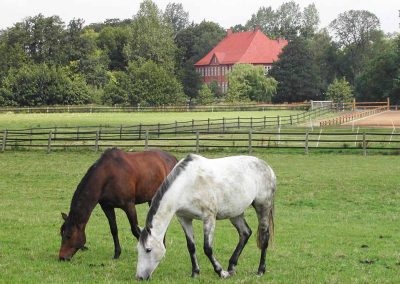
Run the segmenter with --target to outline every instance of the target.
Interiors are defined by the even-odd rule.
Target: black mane
[[[193,159],[193,157],[189,154],[186,158],[179,162],[173,170],[167,177],[160,186],[152,200],[151,205],[146,220],[146,226],[143,230],[141,234],[141,238],[140,239],[142,243],[146,240],[148,235],[152,227],[152,220],[158,209],[161,201],[164,195],[168,190],[173,183],[180,174]]]
[[[70,206],[70,212],[68,216],[69,221],[74,222],[78,221],[74,219],[79,218],[76,213],[76,210],[80,210],[84,198],[82,198],[85,194],[90,177],[94,174],[98,166],[105,160],[119,152],[120,150],[116,148],[112,148],[106,150],[96,162],[94,162],[93,166],[92,164],[78,185],[73,195]]]

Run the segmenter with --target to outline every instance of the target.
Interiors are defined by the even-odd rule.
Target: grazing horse
[[[128,153],[114,148],[105,151],[100,158],[89,169],[79,184],[72,198],[69,215],[62,213],[62,216],[65,221],[61,227],[61,233],[62,241],[59,253],[59,260],[70,260],[79,249],[83,249],[86,241],[85,232],[85,227],[94,208],[99,203],[108,220],[114,243],[114,259],[118,258],[121,252],[114,208],[120,208],[125,211],[129,221],[133,235],[138,239],[140,235],[140,230],[138,226],[135,204],[150,202],[156,191],[160,185],[176,164],[177,160],[174,156],[162,151],[156,150]]]
[[[149,279],[163,257],[166,251],[163,241],[164,235],[175,213],[186,235],[187,246],[192,264],[192,277],[197,276],[200,271],[195,251],[195,246],[192,223],[193,219],[203,220],[204,238],[204,251],[211,262],[215,271],[220,277],[225,278],[233,274],[240,255],[252,232],[245,220],[244,215],[245,209],[252,205],[255,209],[258,219],[258,228],[257,243],[261,251],[258,275],[263,275],[265,271],[265,261],[269,238],[273,231],[273,208],[276,185],[276,178],[274,172],[263,160],[249,156],[236,156],[217,159],[209,159],[196,155],[191,154],[178,163],[161,185],[153,199],[146,220],[146,225],[142,232],[137,246],[138,250],[138,257],[136,277],[139,281]],[[215,224],[217,219],[229,219],[239,234],[239,241],[229,261],[228,271],[224,271],[221,265],[214,256],[212,246]]]

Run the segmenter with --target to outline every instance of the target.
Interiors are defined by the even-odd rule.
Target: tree
[[[327,99],[331,100],[337,103],[341,103],[350,102],[352,101],[354,97],[352,93],[352,89],[349,83],[343,78],[341,79],[336,79],[328,86],[327,93]]]
[[[189,24],[189,13],[184,10],[182,4],[180,3],[168,3],[164,12],[164,20],[171,25],[173,29],[174,35],[178,34],[181,30],[185,29]]]
[[[129,29],[125,26],[107,26],[101,30],[97,39],[98,45],[107,55],[109,60],[108,68],[113,71],[117,70],[121,71],[126,69],[128,63],[124,55],[124,48],[126,44],[127,46],[129,35]]]
[[[178,33],[175,39],[176,44],[179,50],[178,63],[178,76],[184,87],[185,94],[190,98],[194,98],[196,97],[201,86],[201,82],[199,74],[194,70],[194,64],[204,56],[226,35],[226,31],[216,23],[203,21],[199,24],[192,24]]]
[[[320,20],[318,11],[316,8],[315,4],[313,3],[304,8],[303,12],[302,17],[300,32],[302,36],[306,38],[310,38],[314,36],[318,29],[319,24]]]
[[[382,101],[389,97],[393,103],[397,103],[400,99],[400,89],[396,82],[400,73],[400,53],[397,51],[396,40],[386,40],[380,43],[375,43],[371,52],[371,56],[358,77],[356,77],[356,81],[355,88],[357,99],[365,101]]]
[[[341,64],[340,57],[341,52],[337,46],[333,41],[326,29],[323,29],[318,32],[314,34],[312,38],[308,41],[311,51],[314,56],[315,62],[318,69],[318,73],[321,81],[321,85],[320,86],[322,94],[325,94],[328,86],[337,77],[342,77],[346,75],[346,73],[343,69],[348,65],[344,64]]]
[[[301,10],[299,4],[293,1],[283,3],[276,11],[277,27],[277,37],[281,37],[289,40],[293,39],[297,37],[300,31],[301,26],[302,16]]]
[[[337,38],[339,44],[343,47],[357,46],[358,47],[364,47],[373,39],[375,34],[380,28],[380,23],[378,18],[372,13],[368,11],[362,10],[352,10],[342,13],[334,20],[330,23],[329,27],[335,34]]]
[[[343,61],[348,68],[348,70],[345,74],[350,83],[354,85],[355,78],[359,75],[369,57],[369,53],[371,45],[373,42],[381,40],[384,34],[380,31],[380,24],[378,19],[374,14],[364,10],[351,10],[340,14],[335,20],[331,22],[329,26],[335,35],[337,42],[343,53]]]
[[[11,69],[6,78],[4,79],[1,93],[8,96],[10,102],[10,94],[12,94],[11,100],[14,105],[25,106],[35,106],[61,104],[81,104],[90,102],[91,98],[85,81],[82,77],[75,75],[71,79],[65,69],[53,66],[49,66],[45,64],[32,64],[25,65],[18,69]]]
[[[213,94],[207,84],[203,84],[196,99],[197,104],[202,105],[208,105],[213,103],[214,102],[214,98]]]
[[[128,68],[128,73],[132,80],[132,94],[130,97],[130,104],[133,105],[139,103],[142,105],[158,106],[163,105],[181,104],[187,102],[181,85],[171,73],[163,67],[151,61],[147,61],[143,64],[135,63],[131,63]]]
[[[58,16],[45,17],[41,14],[36,16],[27,18],[22,22],[17,23],[7,31],[10,45],[14,45],[19,44],[31,60],[36,63],[60,64],[65,62],[64,43],[65,34],[64,31],[64,24]]]
[[[296,102],[308,100],[316,100],[321,99],[320,80],[314,56],[308,42],[301,38],[297,38],[284,47],[278,61],[275,62],[269,74],[278,81],[277,95],[273,99],[274,102]]]
[[[250,20],[247,22],[245,26],[246,30],[250,30],[254,29],[255,26],[259,26],[263,32],[267,35],[272,38],[276,38],[278,36],[277,31],[278,30],[277,23],[277,17],[278,17],[274,10],[270,7],[261,7],[257,12],[257,13],[252,15]]]
[[[225,99],[228,102],[237,102],[256,101],[260,102],[271,101],[272,96],[276,93],[277,83],[275,79],[268,77],[264,76],[264,68],[261,66],[256,66],[249,64],[235,64],[233,70],[228,74],[229,80],[229,84],[228,93]]]
[[[177,49],[173,39],[173,32],[171,26],[164,21],[161,12],[158,8],[155,3],[150,0],[145,0],[140,4],[140,8],[130,28],[130,36],[127,44],[124,49],[124,53],[128,60],[144,62],[150,60],[162,66],[170,72],[174,72]]]
[[[112,105],[129,105],[130,98],[132,99],[134,96],[132,92],[133,88],[133,82],[130,76],[125,72],[118,71],[111,73],[111,78],[108,82],[104,89],[104,93],[101,99],[103,104]],[[136,103],[137,99],[133,99],[133,103]]]

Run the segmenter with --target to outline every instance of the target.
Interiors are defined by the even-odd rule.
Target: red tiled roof
[[[278,56],[281,52],[283,47],[287,45],[287,40],[280,39],[278,40],[271,40],[259,30],[254,31],[233,33],[228,33],[226,37],[220,42],[204,57],[195,64],[195,66],[200,66],[209,65],[213,57],[215,56],[219,64],[233,64],[238,63],[261,64],[270,64],[278,60]]]

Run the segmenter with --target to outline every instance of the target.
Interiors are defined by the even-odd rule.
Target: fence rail
[[[400,153],[400,133],[370,132],[348,132],[338,131],[332,132],[314,131],[292,131],[288,130],[282,131],[256,131],[252,129],[244,130],[217,132],[198,131],[192,132],[177,132],[173,131],[160,133],[147,130],[140,136],[135,132],[106,131],[101,133],[100,131],[86,131],[77,133],[65,132],[56,133],[51,130],[48,132],[34,133],[30,136],[20,133],[4,131],[1,138],[1,151],[8,149],[27,149],[32,148],[43,149],[49,152],[55,149],[88,148],[97,151],[104,148],[115,147],[142,150],[151,147],[200,152],[204,150],[217,149],[237,149],[251,153],[254,149],[304,149],[305,154],[314,149],[328,150],[357,150],[365,155],[371,150],[381,150]]]
[[[371,106],[364,106],[369,110],[365,110],[360,112],[354,111],[331,119],[323,120],[325,121],[320,121],[320,127],[330,126],[335,125],[340,125],[344,123],[376,114],[383,112],[388,110],[386,106],[377,106],[379,107],[373,106],[371,109]]]
[[[133,107],[115,106],[112,107],[87,105],[85,106],[56,106],[34,107],[6,107],[0,108],[0,113],[10,112],[15,113],[102,113],[106,112],[110,113],[125,112],[181,112],[210,112],[241,111],[285,110],[305,110],[309,109],[310,105],[309,103],[294,103],[290,104],[253,104],[231,105],[222,105],[220,104],[203,106],[189,105],[169,106],[147,107],[138,105]]]

